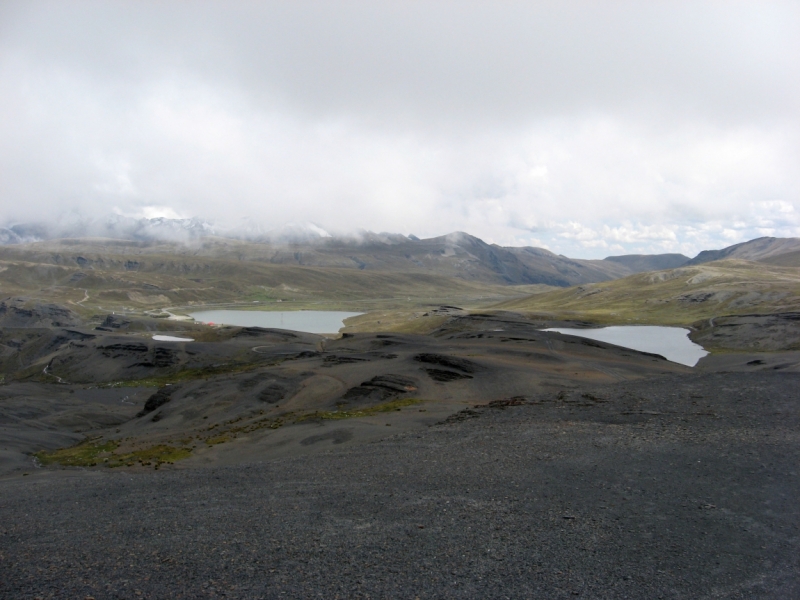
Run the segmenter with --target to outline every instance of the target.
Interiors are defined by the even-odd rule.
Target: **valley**
[[[747,259],[728,251],[721,259],[632,273],[642,266],[673,264],[675,256],[575,262],[573,285],[519,262],[497,262],[500,251],[455,234],[447,242],[422,240],[416,255],[398,240],[345,250],[360,260],[342,264],[340,246],[278,249],[237,241],[211,240],[192,246],[100,240],[55,240],[0,248],[0,482],[5,494],[0,513],[27,505],[39,521],[72,536],[54,555],[34,524],[4,525],[5,547],[18,554],[44,553],[26,565],[61,573],[52,584],[84,594],[100,593],[84,563],[66,573],[52,563],[63,549],[84,544],[92,561],[114,581],[112,559],[123,551],[115,543],[98,545],[71,528],[89,506],[109,533],[130,489],[153,529],[125,534],[132,544],[153,547],[153,535],[170,527],[145,499],[148,493],[182,512],[201,510],[176,489],[194,490],[203,499],[220,492],[246,517],[232,519],[242,540],[254,506],[291,514],[297,500],[284,496],[300,477],[312,482],[301,500],[326,516],[329,535],[367,548],[372,538],[350,527],[346,500],[326,509],[322,498],[342,493],[331,474],[340,472],[364,494],[402,512],[372,525],[385,538],[393,526],[423,536],[422,527],[456,540],[447,512],[420,512],[417,497],[455,511],[486,546],[494,538],[479,516],[492,509],[543,518],[537,536],[555,539],[565,526],[588,548],[592,526],[608,533],[619,519],[646,521],[661,537],[655,553],[679,547],[675,570],[703,558],[694,540],[695,514],[739,523],[759,521],[761,532],[731,536],[730,544],[762,544],[773,566],[760,571],[731,554],[721,569],[735,590],[750,589],[756,577],[771,591],[796,589],[781,523],[793,522],[785,500],[797,487],[787,471],[797,453],[795,392],[800,362],[800,274],[790,242],[759,242]],[[543,329],[645,324],[683,327],[710,353],[691,368],[653,354]],[[188,313],[221,310],[338,310],[363,313],[346,319],[340,333],[318,334],[272,328],[200,323]],[[556,569],[547,557],[528,568],[509,555],[499,567],[476,555],[471,559],[487,580],[509,591],[554,590],[560,580],[529,569]],[[167,577],[177,577],[179,555],[201,579],[185,574],[188,595],[197,595],[208,578],[232,592],[264,577],[218,572],[193,550],[178,551],[173,534],[163,552]],[[651,574],[657,555],[632,557],[620,546],[633,581],[654,589],[711,589],[695,578],[690,585],[671,573]],[[751,464],[749,477],[720,466],[730,455],[749,465],[754,451],[769,465],[762,477],[784,478],[770,498],[779,514],[770,522],[759,511],[762,472]],[[573,589],[628,588],[629,583],[610,583],[594,563],[567,552]],[[287,578],[295,558],[275,558],[272,589],[303,595],[303,579]],[[259,480],[267,470],[277,478],[269,499],[253,499],[245,489],[231,495],[247,472]],[[269,536],[293,536],[302,555],[315,544],[316,535],[290,518],[291,532],[269,524]],[[4,567],[8,571],[0,590],[41,589],[29,571]],[[427,559],[427,546],[395,541],[406,569]],[[333,578],[348,590],[381,588],[371,574]],[[151,564],[151,578],[136,585],[154,598],[171,587]],[[676,465],[707,463],[700,488],[691,488]],[[56,493],[82,499],[63,513],[47,513]],[[528,548],[523,535],[507,531],[504,553]],[[333,553],[303,558],[311,569],[325,569]],[[702,521],[710,536],[728,536],[722,523]],[[102,506],[74,489],[76,485],[108,499]],[[387,482],[385,472],[407,480],[402,490]],[[375,548],[364,550],[365,561],[381,561]],[[204,487],[208,476],[219,479],[226,488]],[[603,501],[578,500],[572,489]],[[444,588],[433,585],[426,594],[438,598]],[[645,544],[632,532],[629,544]]]

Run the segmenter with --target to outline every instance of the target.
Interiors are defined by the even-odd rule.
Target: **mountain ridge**
[[[764,261],[782,255],[800,251],[800,238],[787,238],[761,237],[718,250],[706,250],[701,252],[686,264],[691,266],[728,258],[756,261]]]
[[[19,254],[11,249],[32,251],[46,262],[50,262],[41,252],[55,253],[52,261],[61,264],[72,262],[82,266],[87,259],[81,253],[118,255],[125,254],[143,255],[156,253],[261,262],[289,266],[364,270],[394,273],[427,273],[498,285],[544,285],[563,287],[614,280],[638,273],[690,266],[727,258],[764,261],[781,266],[800,266],[800,238],[760,238],[718,250],[705,250],[693,258],[673,253],[646,255],[636,254],[607,257],[603,259],[574,259],[537,247],[507,247],[488,243],[473,235],[459,231],[426,239],[396,233],[361,231],[346,235],[332,235],[314,223],[291,223],[266,232],[254,227],[244,231],[221,231],[211,224],[197,219],[138,219],[116,216],[106,220],[68,223],[56,231],[43,225],[23,224],[0,230],[0,247],[4,256]],[[105,235],[88,237],[75,235],[86,231]]]

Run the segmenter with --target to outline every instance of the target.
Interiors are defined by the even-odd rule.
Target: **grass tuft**
[[[42,450],[34,455],[42,465],[59,464],[65,466],[92,466],[97,464],[98,460],[102,460],[104,454],[111,455],[115,449],[119,446],[119,442],[111,441],[100,443],[96,441],[84,441],[74,446],[56,450],[50,452]]]
[[[114,452],[119,446],[119,442],[114,440],[101,443],[96,440],[88,440],[71,447],[51,451],[40,451],[34,455],[42,465],[58,464],[64,466],[88,467],[103,464],[109,467],[132,466],[137,462],[143,465],[170,463],[187,458],[191,455],[191,449],[186,447],[175,447],[167,445],[158,445],[127,453],[118,454]]]
[[[373,416],[377,414],[391,412],[399,410],[405,407],[416,405],[422,403],[423,399],[413,398],[404,398],[395,400],[365,408],[352,410],[324,411],[318,411],[299,416],[296,418],[295,422],[302,422],[308,420],[337,420]]]

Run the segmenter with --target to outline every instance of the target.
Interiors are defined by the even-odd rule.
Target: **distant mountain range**
[[[288,223],[279,228],[266,231],[257,226],[246,226],[233,229],[224,229],[199,219],[135,218],[118,215],[112,215],[101,219],[77,219],[61,221],[57,224],[31,223],[17,224],[0,228],[0,245],[6,245],[58,239],[81,238],[100,238],[146,242],[192,242],[211,236],[270,243],[308,243],[332,237],[328,232],[313,223],[303,222]]]
[[[687,264],[694,265],[725,259],[737,259],[762,262],[779,266],[800,266],[800,238],[784,238],[762,237],[719,250],[708,250],[700,252],[696,257],[690,260]]]
[[[184,242],[216,234],[215,228],[210,224],[199,219],[135,218],[113,215],[102,219],[83,219],[65,220],[55,225],[39,223],[24,223],[0,228],[0,245],[4,245],[70,238],[100,238],[142,241],[167,241]]]
[[[502,247],[462,232],[426,239],[398,234],[363,232],[346,236],[333,236],[318,226],[308,223],[294,223],[266,232],[257,229],[224,231],[198,219],[136,219],[116,215],[110,219],[62,225],[56,228],[39,225],[17,225],[0,229],[0,245],[25,245],[33,251],[58,251],[58,263],[74,261],[82,266],[88,259],[79,253],[102,256],[104,246],[114,245],[113,253],[129,252],[137,255],[183,253],[182,244],[190,243],[193,256],[311,267],[410,273],[421,272],[473,281],[504,285],[543,284],[560,287],[611,280],[643,272],[675,268],[728,258],[767,262],[779,266],[800,266],[800,238],[761,238],[719,250],[704,251],[692,259],[681,254],[635,255],[611,256],[601,260],[573,259],[536,247]]]

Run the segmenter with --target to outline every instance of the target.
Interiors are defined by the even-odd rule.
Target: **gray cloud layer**
[[[800,235],[798,167],[800,163],[800,7],[797,3],[467,2],[310,2],[210,3],[80,2],[0,3],[0,222],[75,214],[174,215],[204,217],[229,226],[258,222],[268,229],[289,221],[312,221],[334,232],[362,228],[434,235],[460,229],[499,243],[543,245],[572,256],[599,256],[623,252],[697,251],[763,235]]]

